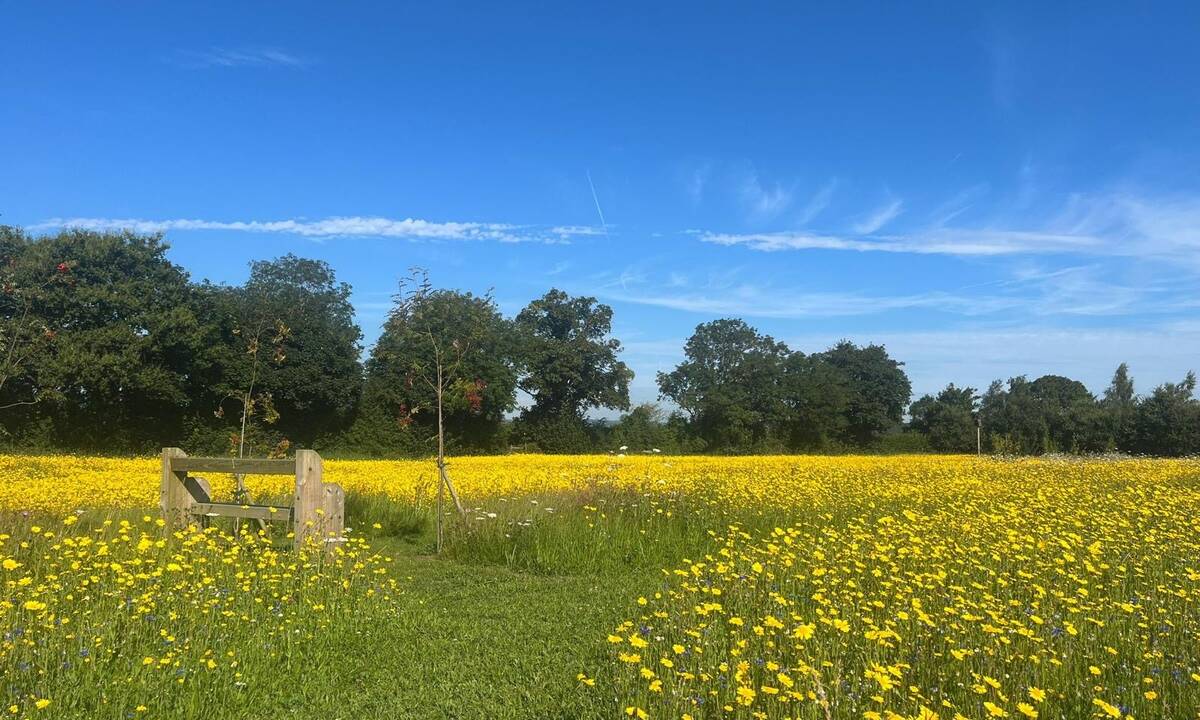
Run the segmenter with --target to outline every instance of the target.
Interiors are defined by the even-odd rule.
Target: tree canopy
[[[377,455],[412,455],[432,453],[435,423],[429,368],[436,357],[454,377],[443,389],[446,441],[453,452],[498,452],[514,444],[547,452],[611,450],[682,452],[795,452],[901,448],[971,453],[979,430],[984,452],[1021,454],[1118,452],[1176,456],[1200,453],[1200,409],[1194,373],[1139,396],[1129,367],[1122,363],[1099,398],[1074,378],[1053,374],[994,381],[983,393],[953,384],[913,401],[905,368],[883,346],[842,341],[823,351],[803,353],[733,317],[700,323],[684,345],[682,362],[655,377],[664,408],[646,403],[630,409],[631,370],[621,358],[623,345],[612,333],[613,309],[595,299],[552,289],[507,319],[490,296],[433,287],[423,277],[409,276],[365,361],[349,287],[324,261],[289,255],[251,263],[249,278],[239,286],[196,282],[167,256],[169,247],[160,235],[69,230],[37,237],[0,225],[0,441],[9,447],[102,452],[146,452],[181,444],[193,452],[279,452],[291,445]],[[624,412],[616,421],[596,419],[596,413]]]

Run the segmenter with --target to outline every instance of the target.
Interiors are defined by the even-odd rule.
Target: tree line
[[[656,404],[629,405],[630,368],[620,359],[622,344],[612,336],[612,309],[596,300],[552,289],[511,317],[504,317],[491,296],[437,288],[420,272],[403,278],[377,342],[366,356],[350,300],[351,290],[325,262],[290,255],[251,263],[249,278],[239,286],[196,281],[166,257],[167,245],[159,235],[71,230],[36,237],[14,227],[0,226],[0,442],[11,448],[104,452],[147,452],[175,444],[196,452],[283,454],[293,445],[364,456],[426,455],[434,453],[438,412],[443,413],[447,450],[458,453],[502,452],[514,448],[547,452],[642,451],[727,453],[904,450],[1016,453],[1119,451],[1169,455],[1200,453],[1200,408],[1193,374],[1139,397],[1123,364],[1103,397],[1093,397],[1080,382],[1057,376],[997,382],[984,392],[953,386],[912,403],[909,377],[883,346],[840,342],[821,352],[804,354],[734,318],[701,323],[685,344],[683,362],[655,379],[669,414]],[[621,412],[613,423],[589,420],[594,411]]]

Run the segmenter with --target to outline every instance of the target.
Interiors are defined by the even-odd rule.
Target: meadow
[[[431,462],[326,460],[325,477],[347,489],[347,542],[332,554],[291,551],[282,528],[233,527],[231,523],[166,533],[157,514],[159,460],[0,455],[0,715],[21,718],[253,717],[580,718],[1112,718],[1200,718],[1200,461],[1132,459],[1000,459],[959,456],[795,457],[516,456],[456,458],[449,469],[469,510],[463,519],[448,514],[444,554],[432,554],[435,472]],[[255,499],[287,496],[288,477],[248,477]],[[231,492],[232,478],[210,478],[219,493]]]

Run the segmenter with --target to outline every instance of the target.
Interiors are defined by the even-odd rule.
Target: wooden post
[[[341,486],[335,483],[323,483],[323,500],[322,507],[324,511],[323,522],[323,539],[328,550],[344,541],[344,505],[345,493]]]
[[[292,520],[294,530],[294,546],[299,549],[307,542],[313,542],[328,549],[343,541],[345,493],[339,484],[323,482],[323,465],[320,456],[312,450],[297,450],[294,462],[283,460],[200,457],[189,457],[178,448],[164,448],[162,455],[162,473],[160,504],[168,530],[197,522],[206,526],[209,516],[253,519],[264,526],[267,520]],[[275,474],[295,474],[295,490],[292,507],[281,506],[251,505],[245,502],[213,502],[210,485],[201,477],[188,475],[192,471]]]
[[[323,470],[321,458],[314,450],[297,450],[295,455],[296,471],[296,481],[294,501],[294,544],[297,549],[301,548],[308,537],[323,538],[324,495],[322,491],[322,480]]]
[[[162,473],[160,491],[160,505],[168,532],[175,528],[186,526],[190,519],[189,510],[194,502],[186,486],[187,475],[186,471],[178,472],[173,470],[171,462],[172,458],[182,458],[187,456],[181,449],[170,447],[162,450]]]

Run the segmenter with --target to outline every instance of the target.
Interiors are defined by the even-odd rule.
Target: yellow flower
[[[744,686],[739,686],[736,692],[737,700],[740,704],[748,706],[754,702],[756,696],[756,692],[752,688]]]
[[[50,699],[37,699],[34,704],[39,711],[48,707],[52,704]]]

